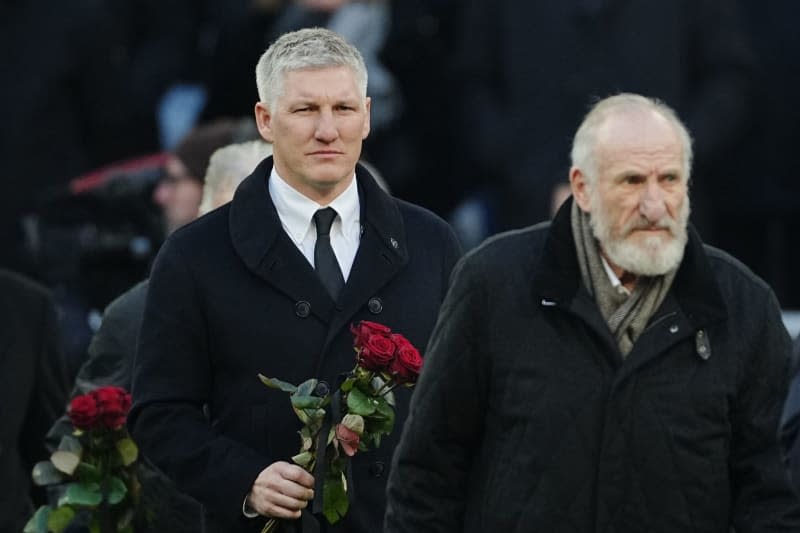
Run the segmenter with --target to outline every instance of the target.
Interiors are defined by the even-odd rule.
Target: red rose
[[[419,375],[423,364],[423,360],[419,352],[410,341],[400,334],[392,334],[391,339],[396,346],[396,356],[390,366],[389,371],[398,383],[402,384],[415,383]]]
[[[359,351],[358,358],[358,364],[367,370],[378,371],[382,371],[388,367],[395,357],[396,346],[390,337],[384,334],[375,334],[368,338]]]
[[[131,403],[131,396],[122,388],[109,386],[96,389],[91,393],[96,401],[99,408],[101,421],[104,426],[112,429],[116,429],[124,425]]]
[[[344,452],[347,456],[352,457],[358,450],[360,439],[360,435],[343,424],[337,424],[335,427],[336,439],[341,446]]]
[[[94,397],[89,394],[78,396],[71,401],[68,410],[68,414],[72,423],[77,429],[88,430],[95,426],[98,420],[99,410],[98,406]]]
[[[361,321],[356,325],[351,325],[351,331],[354,336],[354,345],[356,348],[360,348],[364,346],[369,338],[377,334],[387,336],[391,333],[391,329],[381,324],[369,321]]]

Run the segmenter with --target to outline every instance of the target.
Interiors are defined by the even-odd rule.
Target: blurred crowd
[[[784,309],[800,308],[799,253],[793,238],[799,226],[800,185],[791,172],[798,157],[791,146],[800,118],[793,96],[800,87],[800,38],[792,25],[799,7],[793,1],[705,0],[666,3],[659,0],[576,0],[560,3],[519,0],[183,0],[82,0],[66,3],[49,0],[0,0],[0,43],[9,54],[0,66],[0,160],[3,166],[0,214],[1,266],[28,275],[52,289],[58,302],[68,355],[74,353],[73,375],[106,304],[147,275],[151,259],[171,227],[169,220],[186,179],[200,180],[212,150],[225,144],[258,138],[252,118],[257,97],[253,71],[258,56],[282,32],[306,26],[327,26],[358,46],[368,63],[373,129],[362,157],[378,171],[395,195],[427,207],[452,222],[467,249],[493,233],[545,220],[565,196],[571,134],[592,101],[623,90],[662,98],[682,115],[696,138],[692,218],[707,241],[731,252],[772,284]],[[202,127],[218,128],[214,140],[182,142]]]
[[[452,223],[466,250],[494,233],[547,220],[566,196],[571,136],[592,102],[623,90],[658,97],[677,110],[695,136],[695,168],[692,178],[692,219],[707,243],[726,249],[772,285],[784,310],[800,308],[800,245],[800,181],[792,175],[799,158],[791,143],[800,136],[800,108],[793,102],[800,89],[800,35],[794,27],[800,8],[794,0],[691,0],[572,0],[560,3],[517,0],[77,0],[0,0],[0,45],[7,52],[0,66],[0,267],[38,281],[54,297],[62,348],[42,350],[63,353],[63,376],[52,377],[62,387],[74,383],[106,305],[148,276],[151,262],[167,234],[221,201],[203,193],[206,174],[243,178],[269,149],[248,143],[259,138],[252,115],[257,96],[254,69],[259,56],[279,34],[302,27],[323,26],[335,30],[359,48],[368,65],[372,128],[362,156],[394,195],[427,207]],[[35,310],[43,297],[36,286],[23,291]],[[211,157],[217,149],[233,144],[240,146],[225,159]],[[50,419],[57,415],[61,404],[51,401]],[[43,354],[42,368],[56,368]],[[31,328],[31,343],[44,334]],[[238,182],[222,179],[226,191]],[[31,441],[42,442],[41,427]]]

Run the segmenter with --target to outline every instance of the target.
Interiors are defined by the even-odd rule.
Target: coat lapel
[[[718,285],[715,279],[701,240],[694,228],[689,226],[689,237],[684,256],[669,293],[660,307],[650,320],[648,326],[635,344],[617,379],[617,384],[654,359],[668,352],[669,348],[726,319],[727,311]]]
[[[615,342],[599,310],[582,285],[569,216],[572,200],[570,199],[561,208],[551,224],[541,257],[533,278],[533,296],[544,305],[552,305],[561,308],[583,320],[615,357],[619,372],[616,379],[617,385],[655,357],[665,354],[670,347],[703,329],[724,319],[727,315],[720,291],[712,271],[701,240],[692,226],[688,227],[689,237],[684,256],[668,296],[651,319],[645,331],[635,344],[633,350],[623,363]]]
[[[311,312],[326,323],[330,321],[334,308],[334,303],[309,263],[283,230],[276,210],[268,193],[267,180],[272,168],[272,157],[264,160],[238,188],[231,205],[229,227],[232,244],[248,268],[277,290],[296,302],[305,301],[309,303]]]
[[[361,220],[362,232],[358,250],[350,274],[336,305],[337,312],[332,317],[327,338],[322,353],[326,352],[329,345],[342,329],[348,325],[359,310],[403,269],[409,260],[407,242],[403,220],[395,200],[378,187],[375,181],[364,167],[358,165],[356,169],[361,207]]]
[[[231,205],[229,228],[233,246],[248,268],[276,289],[296,301],[304,300],[310,303],[311,312],[330,326],[323,354],[332,340],[374,294],[390,281],[408,262],[407,244],[403,220],[395,201],[379,188],[366,169],[359,164],[356,169],[361,207],[362,234],[358,250],[348,279],[337,302],[333,301],[308,262],[284,232],[268,191],[267,182],[272,166],[272,158],[266,158],[238,188]]]

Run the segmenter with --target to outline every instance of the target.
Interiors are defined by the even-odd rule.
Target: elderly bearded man
[[[735,259],[702,243],[688,222],[691,142],[686,129],[668,106],[637,95],[622,94],[600,101],[587,116],[575,136],[570,177],[574,200],[565,204],[552,222],[493,238],[459,264],[429,347],[427,359],[390,477],[386,532],[502,532],[706,533],[800,532],[800,506],[782,462],[776,433],[789,373],[790,341],[772,291]]]

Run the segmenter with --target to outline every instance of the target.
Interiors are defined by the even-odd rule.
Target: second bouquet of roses
[[[393,390],[399,386],[412,387],[417,381],[423,361],[419,351],[402,335],[381,324],[368,321],[362,321],[351,327],[356,355],[354,368],[349,372],[338,390],[331,393],[326,385],[316,379],[310,379],[298,385],[259,375],[265,385],[290,393],[291,406],[303,425],[299,432],[301,444],[299,452],[291,460],[318,476],[322,475],[322,513],[331,525],[341,519],[349,510],[349,502],[346,470],[348,459],[357,453],[379,448],[382,437],[393,430],[395,419]],[[278,523],[273,518],[264,526],[263,533],[274,530]]]

